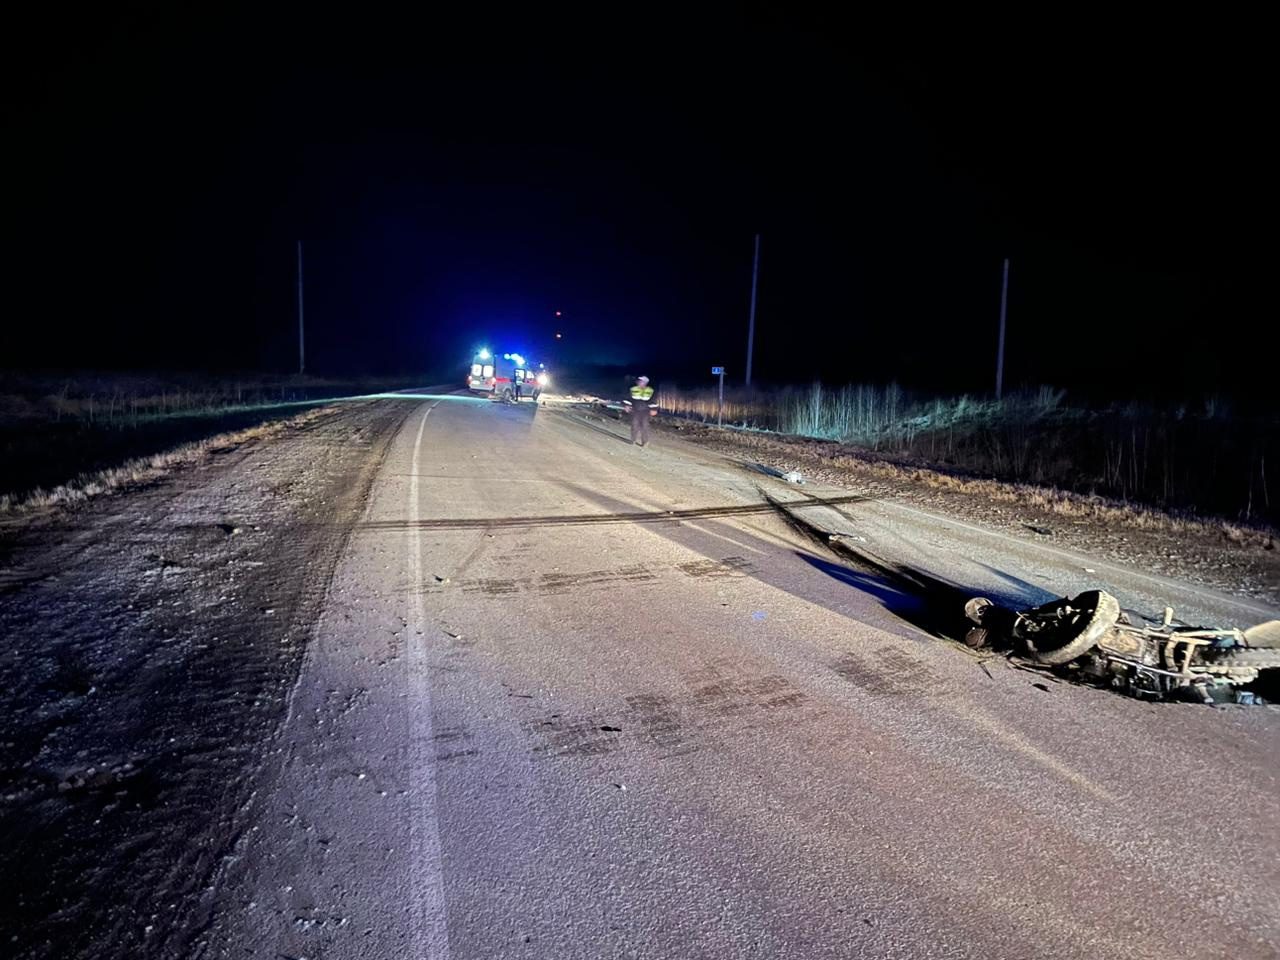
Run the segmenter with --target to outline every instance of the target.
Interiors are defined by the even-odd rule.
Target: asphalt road
[[[257,790],[257,814],[220,886],[201,956],[315,958],[1063,958],[1276,957],[1280,940],[1280,711],[1147,704],[979,659],[920,628],[930,611],[889,582],[840,562],[761,505],[762,489],[782,498],[849,496],[847,491],[795,487],[662,434],[645,450],[626,444],[620,426],[563,408],[503,405],[457,396],[421,402],[399,428],[336,572],[286,712],[278,762]],[[886,503],[857,501],[818,509],[858,542],[982,592],[1027,599],[1101,582],[1129,604],[1154,609],[1166,601],[1238,623],[1267,615],[1261,608]]]

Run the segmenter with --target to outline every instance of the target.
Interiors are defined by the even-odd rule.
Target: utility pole
[[[297,288],[298,310],[298,340],[299,362],[299,374],[305,374],[304,309],[303,288],[303,257],[301,240],[297,240]]]
[[[760,245],[760,234],[755,234],[752,281],[750,307],[749,327],[746,364],[745,385],[749,388],[752,378],[754,333],[757,292],[757,285]]]
[[[1004,362],[1008,283],[1010,264],[1009,258],[1005,258],[1003,264],[998,349],[996,379],[996,400],[1002,399]]]

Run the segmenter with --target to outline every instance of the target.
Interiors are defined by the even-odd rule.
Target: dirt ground
[[[263,439],[212,450],[203,460],[123,497],[99,497],[71,509],[7,520],[0,528],[0,819],[0,918],[5,956],[74,958],[104,955],[182,956],[203,921],[204,904],[249,816],[265,756],[269,755],[337,559],[408,405],[353,404],[299,416]],[[177,925],[156,910],[184,918]]]
[[[898,500],[949,515],[969,519],[1028,538],[1138,566],[1151,573],[1175,577],[1272,604],[1280,604],[1280,555],[1274,531],[1239,528],[1229,524],[1189,520],[1127,505],[1017,485],[961,478],[923,466],[905,467],[880,461],[853,448],[835,443],[768,434],[716,429],[696,422],[659,418],[660,428],[777,472],[797,471],[802,477],[838,485],[875,497]]]

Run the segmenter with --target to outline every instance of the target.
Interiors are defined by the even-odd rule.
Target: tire
[[[966,602],[964,610],[967,619],[976,626],[982,627],[988,613],[994,606],[993,602],[984,597],[975,597]]]
[[[1026,640],[1029,657],[1042,665],[1057,666],[1068,663],[1087,653],[1110,630],[1116,625],[1120,616],[1120,608],[1117,599],[1104,591],[1088,591],[1070,600],[1070,605],[1081,611],[1076,620],[1059,631],[1052,631],[1042,638],[1046,642],[1041,646],[1036,646],[1033,640]]]
[[[510,388],[506,388],[501,392],[500,399],[504,402],[511,402],[513,397],[512,392]]]
[[[963,641],[966,646],[975,649],[983,649],[993,647],[991,633],[988,629],[981,627],[971,627],[966,633]]]
[[[1280,668],[1280,648],[1252,647],[1235,647],[1213,656],[1210,668],[1240,668],[1271,669]]]

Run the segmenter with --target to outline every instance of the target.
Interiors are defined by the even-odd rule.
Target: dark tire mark
[[[425,519],[413,523],[400,520],[368,521],[360,525],[360,531],[401,531],[411,529],[478,529],[630,523],[667,523],[675,521],[709,519],[724,517],[771,514],[778,509],[774,502],[717,507],[689,508],[680,510],[623,512],[619,513],[485,518]],[[800,510],[810,507],[839,505],[869,501],[875,499],[860,494],[822,499],[814,499],[786,505],[792,509]]]

